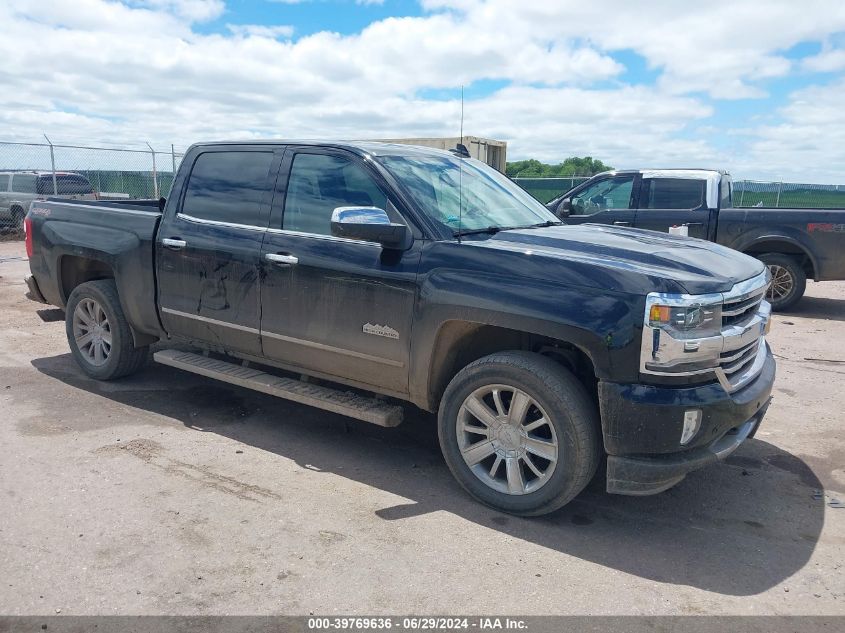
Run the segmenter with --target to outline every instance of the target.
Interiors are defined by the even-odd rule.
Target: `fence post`
[[[151,152],[152,156],[152,174],[153,176],[154,198],[157,199],[159,198],[159,190],[157,178],[156,159],[155,152],[151,145],[147,142],[147,144]]]
[[[780,179],[779,185],[775,207],[778,208],[779,206],[779,202],[781,195],[783,183],[782,178]]]
[[[740,200],[739,207],[742,208],[743,206],[744,197],[746,181],[742,181],[743,183]]]
[[[171,178],[175,179],[176,169],[175,149],[173,144],[171,144],[172,169],[173,177]]]
[[[55,164],[54,151],[53,145],[49,138],[44,133],[44,137],[48,143],[50,148],[51,166],[52,171],[53,191],[54,196],[57,195],[57,184],[56,171]]]

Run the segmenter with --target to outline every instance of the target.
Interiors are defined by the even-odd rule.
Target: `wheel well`
[[[450,381],[462,368],[476,360],[493,353],[511,350],[531,351],[549,357],[571,371],[584,385],[591,397],[597,400],[597,380],[594,366],[588,355],[581,349],[565,341],[502,327],[457,321],[450,321],[442,326],[432,355],[429,385],[429,401],[435,409]]]
[[[778,253],[792,256],[798,261],[805,273],[808,279],[815,279],[816,273],[812,259],[804,248],[794,243],[778,240],[770,240],[756,243],[746,248],[743,252],[750,255],[755,256],[761,255],[767,253]]]
[[[75,256],[64,256],[60,263],[60,283],[62,298],[65,303],[73,290],[79,285],[86,282],[103,279],[114,279],[114,273],[111,267],[107,264],[98,260]]]

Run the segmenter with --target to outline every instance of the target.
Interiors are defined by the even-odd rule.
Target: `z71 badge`
[[[394,339],[399,339],[399,332],[389,326],[375,325],[370,323],[366,323],[363,327],[363,333]]]

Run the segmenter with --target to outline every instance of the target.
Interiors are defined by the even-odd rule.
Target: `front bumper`
[[[26,297],[31,300],[48,305],[48,301],[44,297],[38,285],[37,281],[33,275],[26,275],[25,281],[29,291],[26,293]]]
[[[770,402],[776,367],[771,351],[766,343],[766,358],[760,373],[742,389],[728,394],[719,383],[687,388],[675,388],[636,384],[599,383],[599,393],[605,448],[608,454],[607,492],[630,495],[646,495],[659,493],[675,485],[689,473],[730,455],[748,437],[753,435],[764,416]],[[702,417],[699,429],[687,446],[680,445],[684,414],[689,409],[701,409]]]

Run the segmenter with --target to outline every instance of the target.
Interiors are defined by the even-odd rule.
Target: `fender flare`
[[[819,265],[817,260],[810,248],[801,241],[793,236],[782,233],[766,233],[755,237],[749,241],[736,243],[731,247],[748,255],[748,250],[756,245],[767,243],[774,243],[779,242],[787,244],[796,248],[807,257],[810,262],[813,269],[813,277],[818,278]],[[780,252],[776,248],[765,252]],[[783,253],[788,255],[791,253]]]

